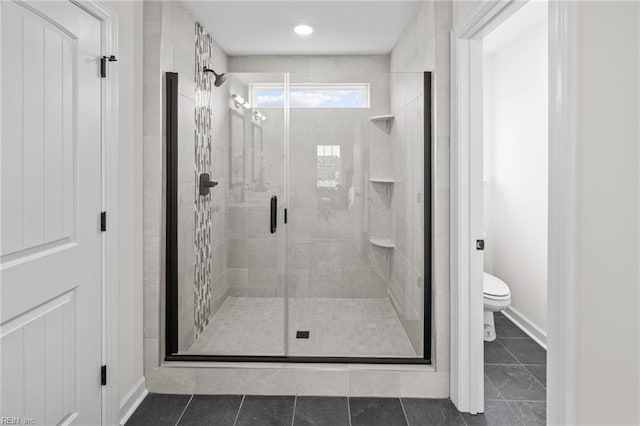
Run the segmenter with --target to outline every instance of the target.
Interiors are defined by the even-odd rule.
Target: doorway
[[[546,325],[548,205],[548,92],[548,10],[545,2],[529,2],[484,37],[482,66],[483,78],[483,180],[482,184],[484,257],[484,302],[484,353],[485,413],[487,417],[499,410],[512,418],[511,422],[546,422]],[[502,285],[506,293],[501,293],[498,284]]]
[[[451,212],[452,230],[452,309],[454,313],[452,327],[452,370],[459,372],[453,375],[452,386],[452,399],[460,410],[480,413],[484,411],[485,391],[483,373],[484,369],[483,316],[483,282],[485,237],[483,222],[483,199],[487,185],[484,181],[483,164],[484,130],[482,113],[486,100],[483,91],[483,80],[485,72],[483,68],[483,43],[492,32],[504,25],[529,3],[517,2],[487,2],[474,8],[454,27],[452,42],[452,105],[452,208]],[[561,14],[565,12],[564,7],[553,2],[544,16],[549,16],[549,38],[560,45],[559,36]],[[551,73],[549,79],[549,100],[554,98],[550,95],[559,88],[553,86]],[[553,47],[550,47],[549,59],[553,66]],[[553,247],[554,236],[550,234],[549,247]],[[507,312],[513,320],[512,312]]]

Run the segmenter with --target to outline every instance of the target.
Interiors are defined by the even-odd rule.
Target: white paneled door
[[[101,82],[100,78],[101,22],[76,5],[63,1],[32,3],[0,1],[1,23],[1,183],[0,274],[1,416],[31,419],[37,424],[66,424],[93,425],[101,423],[101,382],[102,263],[100,222],[101,200]]]

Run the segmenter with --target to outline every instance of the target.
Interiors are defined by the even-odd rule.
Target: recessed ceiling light
[[[304,36],[309,35],[313,32],[313,28],[311,26],[304,24],[300,24],[302,25],[297,25],[294,29],[294,30],[297,34],[302,35]]]

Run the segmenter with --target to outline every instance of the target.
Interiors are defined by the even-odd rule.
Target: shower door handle
[[[273,195],[271,198],[271,202],[270,204],[271,208],[270,213],[270,231],[272,234],[276,232],[277,224],[277,196]]]

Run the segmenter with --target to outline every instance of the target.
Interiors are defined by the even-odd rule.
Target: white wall
[[[119,399],[123,398],[143,376],[142,305],[143,291],[142,280],[142,135],[142,2],[131,2],[111,1],[107,5],[117,12],[119,29],[118,61],[116,65],[119,72],[119,180],[118,186],[119,198],[119,296]]]
[[[432,178],[432,250],[432,287],[434,311],[432,329],[432,353],[437,372],[449,373],[450,361],[449,357],[450,313],[449,304],[449,136],[450,87],[449,83],[450,63],[450,33],[452,26],[452,1],[422,1],[415,17],[407,26],[391,52],[391,69],[392,73],[433,71],[432,80],[433,97],[432,102]],[[392,110],[399,110],[411,96],[410,77],[392,80]]]
[[[640,270],[640,223],[639,219],[640,181],[639,141],[640,137],[640,5],[636,2],[603,2],[578,2],[577,95],[578,137],[577,172],[578,176],[577,307],[576,330],[577,336],[577,383],[573,383],[576,400],[576,418],[578,424],[639,424],[640,378]]]
[[[546,328],[548,178],[548,26],[546,4],[531,4],[524,7],[484,39],[485,54],[483,68],[484,88],[484,193],[485,271],[505,280],[511,289],[512,299],[511,307],[542,330]]]

